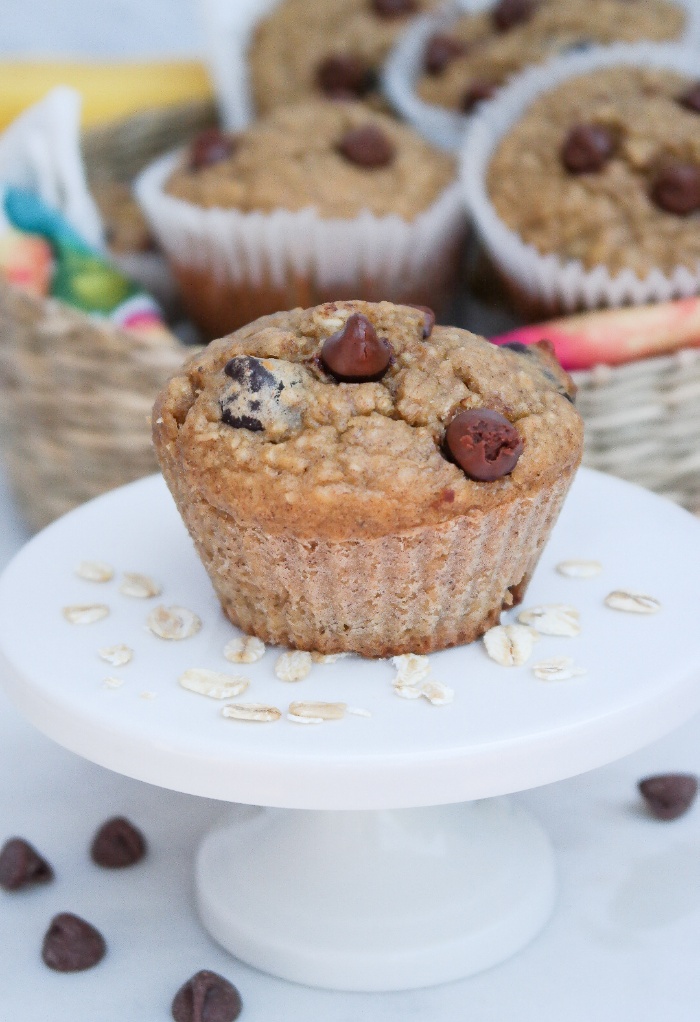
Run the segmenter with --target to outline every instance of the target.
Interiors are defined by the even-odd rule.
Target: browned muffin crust
[[[277,110],[235,137],[232,155],[203,169],[191,169],[186,155],[165,188],[173,196],[203,207],[235,208],[244,212],[259,211],[269,213],[279,209],[296,211],[313,206],[323,216],[350,219],[367,209],[377,216],[395,214],[411,221],[435,201],[456,176],[454,159],[433,149],[410,128],[359,103],[313,100]],[[385,165],[370,167],[345,156],[341,147],[350,132],[371,128],[385,140],[389,157]]]
[[[522,353],[497,347],[459,328],[435,327],[430,337],[423,339],[424,313],[388,303],[340,302],[269,316],[215,342],[185,365],[159,397],[153,413],[156,448],[189,492],[231,519],[274,533],[331,540],[380,536],[443,523],[501,506],[574,471],[581,457],[582,423],[566,394],[571,382],[545,352]],[[512,474],[489,483],[474,481],[443,455],[444,429],[458,412],[474,408],[492,408],[513,423],[524,441],[524,451]],[[392,364],[380,382],[338,383],[325,372],[318,356],[324,340],[339,330],[353,312],[364,314],[393,348]],[[274,384],[265,383],[236,414],[257,419],[251,428],[234,428],[221,419],[232,385],[223,368],[236,355],[260,360]]]
[[[465,51],[445,59],[444,65],[425,72],[418,82],[418,94],[428,103],[457,110],[464,109],[465,99],[476,84],[502,85],[513,75],[529,65],[539,63],[561,53],[579,50],[595,44],[648,40],[657,42],[679,39],[685,27],[686,15],[682,7],[670,0],[580,0],[533,0],[530,16],[504,31],[498,28],[491,10],[463,16],[440,35],[461,44]]]

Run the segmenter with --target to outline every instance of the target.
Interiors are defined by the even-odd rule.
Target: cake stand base
[[[543,927],[553,908],[555,889],[554,864],[550,841],[534,818],[504,798],[441,807],[373,812],[254,809],[207,836],[200,848],[197,865],[197,894],[201,919],[211,935],[237,958],[264,971],[305,985],[350,991],[397,991],[434,985],[469,976],[507,959],[531,940]]]

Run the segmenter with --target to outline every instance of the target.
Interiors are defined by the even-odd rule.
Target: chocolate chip
[[[611,157],[616,147],[616,141],[614,135],[607,129],[601,125],[591,124],[580,124],[572,128],[565,139],[561,152],[561,159],[564,166],[569,172],[573,174],[600,171]]]
[[[91,848],[91,857],[96,864],[108,868],[121,868],[130,866],[141,860],[146,855],[146,843],[142,834],[126,819],[122,817],[116,817],[105,822],[95,835]]]
[[[411,14],[417,13],[419,6],[417,0],[372,0],[372,5],[376,14],[383,18],[387,18],[402,17]]]
[[[492,16],[496,28],[502,32],[508,31],[515,26],[529,20],[534,13],[537,5],[534,0],[500,0],[493,9]]]
[[[335,54],[328,57],[318,66],[316,77],[320,90],[330,98],[342,99],[362,97],[374,87],[375,81],[375,76],[360,57],[350,54]]]
[[[423,339],[427,339],[432,333],[436,320],[435,312],[430,307],[419,305],[410,305],[409,307],[416,309],[424,314]]]
[[[175,1022],[233,1022],[241,1015],[242,1003],[238,990],[222,976],[210,971],[202,970],[185,983],[176,994],[172,1004],[172,1016]]]
[[[240,428],[249,430],[253,432],[262,432],[264,428],[263,424],[260,420],[248,415],[237,415],[231,412],[229,408],[224,407],[222,410],[222,421],[227,425],[233,428]]]
[[[509,342],[501,345],[502,348],[510,350],[517,353],[526,355],[529,353],[528,349],[528,345],[524,344],[520,342]]]
[[[372,323],[363,314],[355,313],[349,317],[342,329],[324,341],[321,351],[321,359],[325,368],[338,381],[351,383],[377,381],[384,376],[392,360],[393,350],[387,339],[379,338]]]
[[[369,124],[352,130],[345,133],[338,146],[339,152],[350,162],[358,166],[368,169],[382,168],[388,165],[394,160],[396,150],[392,142],[382,130],[374,125]]]
[[[447,450],[469,478],[481,481],[493,481],[513,472],[523,450],[523,441],[515,427],[504,417],[494,410],[486,409],[472,409],[458,414],[448,426],[445,437]]]
[[[477,79],[473,81],[464,94],[462,98],[460,108],[462,112],[467,114],[471,113],[475,106],[479,103],[493,98],[499,88],[499,84],[493,81]]]
[[[694,802],[698,787],[698,780],[694,775],[686,774],[667,774],[647,777],[639,782],[638,786],[649,810],[659,820],[673,820],[684,814]]]
[[[424,67],[427,74],[434,75],[440,75],[452,61],[466,54],[468,48],[464,42],[445,34],[436,33],[428,40],[424,55]]]
[[[252,393],[257,393],[266,388],[283,389],[283,385],[262,363],[259,359],[251,356],[236,356],[227,362],[224,368],[225,374],[235,381],[243,385]]]
[[[7,841],[0,852],[0,887],[8,891],[14,891],[30,885],[48,882],[52,880],[54,875],[51,867],[26,840],[18,838],[13,838]]]
[[[215,165],[230,157],[235,149],[235,141],[232,136],[224,134],[219,128],[214,127],[200,132],[191,143],[189,161],[191,170],[198,170]]]
[[[682,216],[688,215],[700,209],[700,167],[693,164],[675,163],[660,171],[652,185],[651,196],[656,205],[668,212]]]
[[[678,97],[678,103],[686,109],[695,113],[700,113],[700,81],[691,86],[688,90]]]
[[[44,939],[42,951],[42,959],[48,967],[58,972],[73,972],[86,970],[98,964],[106,954],[106,945],[103,937],[95,928],[78,916],[68,913],[61,913],[53,919]]]

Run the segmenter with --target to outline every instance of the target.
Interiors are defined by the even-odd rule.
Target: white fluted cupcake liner
[[[597,69],[627,64],[675,71],[695,79],[700,77],[700,49],[676,44],[637,43],[601,47],[582,53],[569,55],[529,69],[514,79],[473,117],[463,143],[461,162],[461,176],[464,195],[479,239],[496,268],[514,292],[540,312],[568,311],[654,302],[693,295],[700,291],[700,263],[692,270],[680,265],[669,275],[655,268],[643,279],[628,268],[614,275],[603,265],[587,270],[579,260],[566,260],[554,254],[542,254],[503,222],[495,210],[487,189],[487,173],[492,158],[502,139],[539,97],[569,79]]]
[[[466,10],[475,12],[493,6],[497,0],[461,0],[461,2],[449,4],[440,13],[421,17],[414,22],[400,38],[389,57],[383,73],[383,89],[391,105],[403,117],[428,141],[437,147],[449,152],[456,152],[463,146],[466,132],[475,114],[467,115],[426,102],[417,94],[417,84],[423,73],[425,46],[435,32],[449,32],[450,27]],[[685,9],[687,17],[686,29],[683,38],[672,44],[640,44],[682,46],[700,51],[700,0],[673,0]],[[631,46],[639,44],[615,44]],[[558,59],[569,59],[564,55]]]
[[[422,296],[422,304],[431,304],[431,289],[449,291],[449,280],[456,274],[458,254],[466,229],[466,214],[459,181],[449,186],[432,205],[410,222],[396,215],[377,216],[367,211],[350,220],[324,218],[311,207],[294,213],[281,209],[270,213],[201,207],[169,195],[163,188],[182,156],[179,151],[159,159],[142,173],[135,183],[135,192],[154,233],[180,277],[189,270],[205,279],[208,287],[250,297],[252,309],[256,310],[255,290],[287,295],[294,304],[312,304],[343,297],[414,301]]]

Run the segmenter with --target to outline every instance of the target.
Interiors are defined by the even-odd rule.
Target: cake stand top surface
[[[222,656],[225,644],[239,633],[225,618],[163,481],[155,476],[116,490],[74,511],[39,534],[23,548],[0,577],[0,682],[30,720],[56,741],[84,757],[129,776],[177,790],[232,801],[293,808],[383,809],[446,803],[508,793],[561,779],[612,761],[660,737],[700,709],[700,647],[697,643],[697,580],[700,576],[700,522],[678,507],[630,484],[583,469],[577,478],[528,592],[525,604],[568,603],[581,611],[582,634],[576,638],[542,637],[526,666],[505,668],[489,659],[481,642],[431,655],[432,676],[455,690],[454,702],[443,706],[398,698],[392,688],[395,672],[391,662],[348,657],[332,664],[314,665],[306,680],[294,683],[278,680],[273,669],[282,649],[270,648],[258,663],[233,665]],[[222,703],[183,689],[177,679],[190,667],[248,676],[250,689],[236,700],[275,705],[284,712],[276,723],[246,723],[221,717]],[[144,622],[158,604],[183,606],[197,613],[204,624],[197,635],[181,641],[164,641],[151,633]],[[306,727],[285,718],[288,705],[294,700],[342,701],[371,713]],[[658,598],[663,609],[649,616],[614,611],[604,604],[605,595],[615,589],[631,589]],[[542,682],[532,674],[532,664],[555,656],[570,656],[587,674],[566,681]],[[144,573],[162,585],[162,595],[151,599],[129,598],[118,591],[124,572]],[[65,621],[62,607],[98,603],[109,606],[109,616],[81,627]],[[588,579],[562,577],[555,565],[569,559],[595,559],[603,564],[603,573]],[[91,583],[75,575],[78,563],[88,560],[106,561],[116,569],[113,581]],[[97,655],[100,648],[122,643],[135,650],[131,663],[112,668]],[[104,684],[108,676],[123,682],[117,689]]]

